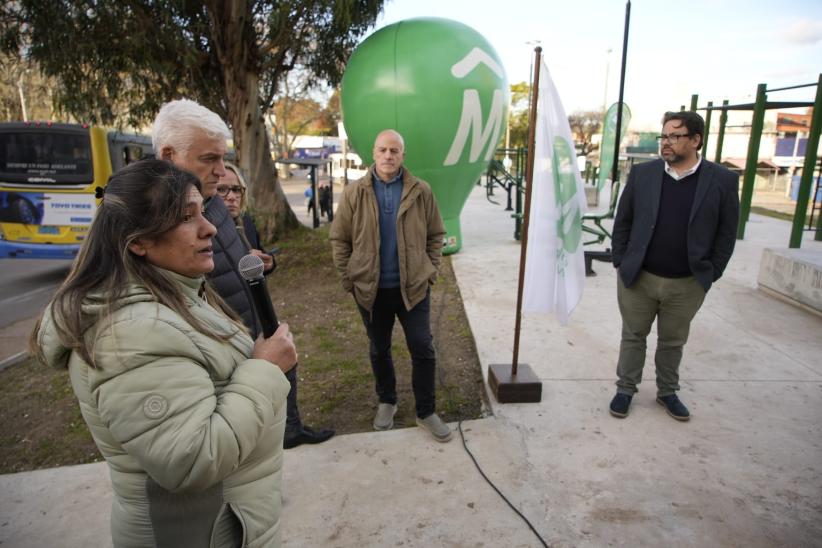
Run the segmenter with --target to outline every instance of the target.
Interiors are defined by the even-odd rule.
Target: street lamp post
[[[609,47],[606,51],[606,63],[605,78],[604,87],[603,108],[603,112],[606,112],[608,107],[607,102],[607,96],[609,73],[610,55],[613,49]]]

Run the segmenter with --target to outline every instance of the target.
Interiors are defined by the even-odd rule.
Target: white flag
[[[536,117],[535,153],[524,287],[524,310],[542,312],[554,312],[561,324],[565,324],[581,298],[585,279],[585,269],[582,236],[582,215],[586,207],[584,187],[578,170],[575,149],[567,117],[544,61],[542,59]]]

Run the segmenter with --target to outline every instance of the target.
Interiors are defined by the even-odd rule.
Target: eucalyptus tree
[[[261,219],[263,237],[276,237],[299,224],[276,177],[263,115],[272,106],[282,79],[296,66],[304,67],[312,80],[338,85],[348,57],[380,12],[385,0],[201,0],[8,0],[0,8],[0,30],[4,50],[36,61],[47,76],[54,78],[57,84],[53,98],[58,107],[80,120],[108,124],[125,122],[134,125],[149,123],[163,103],[174,98],[190,97],[211,108],[230,123],[239,165],[249,176],[256,210],[271,214]]]

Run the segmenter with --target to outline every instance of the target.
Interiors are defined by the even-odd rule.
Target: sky
[[[711,101],[718,105],[726,98],[733,104],[753,102],[758,84],[765,83],[769,89],[816,82],[822,70],[822,0],[763,0],[759,2],[735,0],[681,0],[677,3],[657,0],[633,0],[631,7],[624,100],[634,114],[629,130],[658,130],[663,112],[690,104],[692,94],[698,94],[700,107]],[[509,83],[528,82],[535,46],[527,42],[539,41],[549,71],[567,112],[599,109],[618,101],[626,0],[508,0],[501,2],[474,0],[387,0],[374,30],[413,17],[440,17],[460,21],[482,34],[492,45],[503,62]],[[815,88],[769,93],[768,100],[814,101]]]

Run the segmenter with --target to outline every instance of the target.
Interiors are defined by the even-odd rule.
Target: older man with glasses
[[[658,338],[655,356],[657,400],[675,420],[688,421],[691,413],[678,397],[680,363],[691,323],[712,284],[721,277],[734,249],[739,214],[738,175],[700,156],[705,130],[704,120],[697,113],[684,111],[665,113],[662,133],[659,137],[661,159],[637,165],[632,168],[615,217],[612,242],[614,266],[618,269],[617,296],[622,322],[622,336],[617,367],[617,392],[610,404],[610,413],[617,418],[626,418],[633,397],[641,380],[646,354],[646,339],[656,318]]]
[[[222,200],[214,199],[221,181],[226,175],[225,155],[227,150],[226,140],[232,135],[219,115],[192,100],[182,99],[168,102],[160,110],[153,124],[152,139],[156,156],[196,175],[201,180],[206,218],[216,227],[217,232],[212,239],[215,267],[208,275],[210,283],[231,308],[240,316],[254,339],[263,331],[254,310],[253,299],[248,285],[238,271],[238,261],[251,250],[239,235],[227,208]],[[331,429],[314,429],[302,423],[297,403],[298,378],[296,365],[285,374],[291,386],[287,401],[287,415],[284,448],[289,449],[304,444],[322,443],[335,435]],[[274,266],[269,255],[268,265]]]

